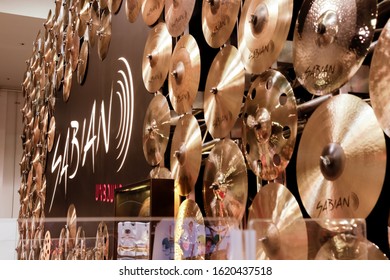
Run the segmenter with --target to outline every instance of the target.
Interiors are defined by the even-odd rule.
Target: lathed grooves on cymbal
[[[106,57],[107,56],[111,40],[112,25],[111,20],[111,14],[112,13],[105,9],[103,13],[102,11],[101,17],[100,24],[101,22],[100,28],[97,32],[98,38],[98,53],[99,59],[103,61]]]
[[[161,15],[164,8],[164,0],[142,0],[141,3],[141,11],[142,17],[145,23],[149,26],[151,26],[156,23],[159,18]]]
[[[78,82],[80,85],[83,84],[88,64],[89,54],[89,44],[87,40],[84,40],[81,47],[80,53],[77,70],[77,78]]]
[[[298,15],[293,38],[293,60],[294,68],[298,81],[311,93],[317,95],[322,95],[330,93],[338,89],[346,83],[358,70],[367,54],[374,35],[374,31],[376,26],[377,10],[377,0],[305,0]]]
[[[165,0],[165,21],[167,25],[168,32],[170,33],[172,37],[177,37],[182,34],[185,30],[192,16],[193,11],[195,6],[195,0]]]
[[[170,161],[171,170],[173,178],[175,181],[175,188],[177,193],[182,196],[186,196],[193,191],[198,177],[201,165],[202,153],[201,155],[202,147],[201,131],[197,119],[192,115],[186,114],[180,118],[176,126],[172,139]]]
[[[382,190],[386,169],[386,145],[383,132],[378,123],[372,108],[358,97],[348,94],[341,94],[331,98],[316,109],[309,119],[303,131],[297,154],[297,180],[299,193],[307,213],[313,218],[366,218],[374,207]]]
[[[201,72],[200,63],[200,51],[197,43],[195,39],[192,35],[183,35],[177,43],[173,52],[171,59],[168,78],[169,97],[174,110],[180,115],[189,112],[191,112],[192,106],[197,94],[200,80],[200,70]]]
[[[270,183],[260,188],[253,201],[249,209],[248,223],[251,229],[255,230],[257,242],[256,247],[257,255],[257,259],[280,259],[287,260],[291,259],[300,260],[304,260],[308,258],[308,240],[307,236],[306,223],[303,217],[297,201],[292,193],[283,185],[276,183]]]
[[[248,164],[252,171],[258,176],[264,180],[273,180],[279,177],[286,168],[293,153],[296,139],[298,117],[296,101],[292,87],[286,78],[279,72],[275,70],[268,70],[256,78],[249,90],[243,110],[243,130],[242,137],[245,154]]]
[[[125,11],[127,20],[131,23],[134,23],[138,17],[141,9],[142,1],[143,0],[126,0]]]
[[[228,135],[230,131],[233,127],[239,115],[245,88],[245,71],[240,59],[238,51],[234,46],[228,45],[220,50],[214,59],[209,70],[206,82],[204,96],[204,112],[207,129],[213,138],[222,138]]]
[[[209,217],[232,218],[240,221],[245,213],[248,190],[247,170],[244,157],[238,145],[232,139],[223,139],[214,146],[209,155],[205,164],[203,180],[203,198],[206,215]]]

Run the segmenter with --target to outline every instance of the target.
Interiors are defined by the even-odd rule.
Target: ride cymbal
[[[327,100],[316,109],[309,119],[303,131],[297,154],[297,180],[299,193],[307,213],[313,218],[366,218],[375,205],[382,190],[386,168],[386,145],[383,132],[378,123],[372,108],[358,97],[348,94],[341,94]]]
[[[164,8],[164,0],[142,0],[141,3],[141,11],[142,17],[145,23],[149,26],[151,26],[156,23],[159,18],[161,15]]]
[[[111,19],[111,14],[108,10],[104,10],[102,13],[100,23],[101,23],[100,28],[97,32],[98,38],[98,55],[101,61],[103,61],[106,57],[108,53],[109,45],[110,47],[111,37],[112,26]]]
[[[168,32],[170,33],[172,37],[177,37],[182,34],[185,30],[192,16],[193,11],[195,6],[195,0],[165,0],[165,21],[167,25]]]
[[[127,20],[131,23],[134,23],[138,17],[140,10],[141,10],[142,0],[126,0],[126,3],[125,8]]]

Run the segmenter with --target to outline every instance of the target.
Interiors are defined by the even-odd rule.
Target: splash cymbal
[[[308,259],[308,241],[305,221],[300,210],[299,205],[292,193],[283,185],[276,183],[269,183],[261,188],[253,200],[252,204],[249,209],[249,214],[248,219],[250,224],[257,234],[257,259],[280,259],[284,260],[295,259]]]
[[[195,0],[165,0],[165,21],[167,25],[167,28],[172,37],[177,37],[182,34],[185,30],[192,16],[193,11],[195,6]]]
[[[156,23],[159,18],[161,15],[164,8],[164,0],[142,0],[141,11],[142,17],[145,23],[149,26],[151,26]]]
[[[170,74],[168,78],[169,98],[175,111],[180,115],[191,111],[193,103],[196,97],[199,85],[201,68],[200,67],[200,51],[195,38],[191,35],[183,35],[176,45],[171,58],[170,69],[169,67]]]
[[[377,10],[377,0],[360,1],[352,0],[343,1],[339,0],[305,0],[298,15],[293,40],[293,62],[297,80],[311,93],[315,95],[322,95],[330,93],[338,89],[346,83],[358,70],[367,54],[374,35],[374,31],[376,26]]]
[[[298,189],[304,206],[308,214],[313,218],[366,218],[375,205],[382,189],[386,168],[386,145],[383,132],[378,123],[372,108],[366,102],[355,96],[348,94],[341,94],[327,100],[316,109],[309,119],[303,131],[297,154],[297,177]]]
[[[111,40],[111,32],[112,28],[111,17],[111,13],[107,10],[106,10],[102,12],[100,23],[101,23],[100,28],[97,32],[98,38],[98,54],[101,61],[102,61],[106,58],[110,44]]]
[[[80,85],[83,84],[87,67],[88,66],[89,50],[89,44],[87,40],[84,40],[81,47],[79,59],[78,63],[77,74],[77,78],[78,82]]]
[[[226,136],[233,127],[238,117],[241,108],[245,87],[245,72],[237,49],[233,46],[229,45],[220,50],[214,59],[210,67],[206,82],[204,96],[204,111],[206,124],[209,132],[213,138],[222,138]]]
[[[56,123],[55,118],[53,115],[50,119],[49,125],[49,129],[47,137],[48,148],[48,152],[52,152],[51,151],[53,147],[55,137]]]
[[[126,4],[125,8],[127,20],[131,23],[134,23],[138,17],[140,10],[141,10],[142,0],[126,0]]]
[[[201,133],[199,125],[194,115],[186,114],[179,119],[174,132],[172,140],[170,162],[171,170],[175,183],[175,187],[179,195],[183,196],[187,196],[194,188],[200,171],[202,155],[201,156],[202,144]]]
[[[108,7],[112,14],[116,14],[118,11],[122,3],[122,0],[108,0]]]

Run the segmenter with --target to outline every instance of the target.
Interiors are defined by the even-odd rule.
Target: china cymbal
[[[168,169],[165,167],[156,166],[151,170],[149,174],[149,178],[164,179],[172,179],[172,174],[169,169]]]
[[[254,73],[259,74],[265,71],[275,62],[281,51],[287,38],[288,33],[290,28],[293,11],[293,0],[254,0],[250,1],[245,1],[239,24],[238,35],[239,49],[242,61],[246,69],[250,73]]]
[[[117,13],[122,3],[122,0],[108,0],[108,7],[112,14],[113,14]]]
[[[147,109],[145,116],[143,128],[143,149],[145,157],[147,161],[151,166],[155,166],[159,164],[164,158],[164,154],[168,143],[170,132],[170,111],[168,103],[166,97],[159,93],[152,99]]]
[[[240,8],[240,1],[232,0],[227,0],[223,1],[217,0],[203,0],[202,7],[202,28],[205,39],[209,46],[213,48],[218,48],[227,42],[230,37],[236,23],[238,17],[238,13]]]
[[[329,99],[318,107],[310,117],[303,131],[297,154],[297,180],[299,193],[307,213],[313,218],[366,218],[375,205],[382,190],[386,168],[386,145],[383,132],[378,123],[372,108],[366,102],[355,96],[348,94],[341,94]]]
[[[163,85],[167,75],[169,68],[172,51],[172,40],[165,23],[159,22],[154,28],[150,30],[147,40],[145,44],[144,54],[142,62],[142,73],[144,84],[146,88],[149,92],[153,93],[159,90]]]
[[[283,185],[276,183],[269,183],[261,188],[253,200],[252,204],[249,209],[249,215],[248,217],[249,223],[256,232],[257,236],[257,259],[281,259],[285,260],[294,259],[308,259],[308,242],[305,219],[304,220],[298,203],[292,193]]]
[[[126,0],[126,3],[125,8],[127,20],[131,23],[134,23],[138,17],[139,13],[141,9],[142,1],[144,0]]]
[[[98,38],[98,54],[101,61],[102,61],[106,58],[110,44],[111,40],[111,33],[112,29],[111,18],[111,13],[107,10],[106,10],[102,12],[100,23],[101,23],[100,28],[97,32]]]
[[[283,172],[288,164],[293,152],[295,144],[297,132],[297,123],[298,117],[296,101],[293,90],[289,82],[280,72],[273,70],[268,70],[256,78],[252,84],[247,96],[243,112],[243,145],[245,149],[245,155],[249,166],[254,173],[261,178],[269,181],[278,178]]]
[[[363,1],[349,0],[345,1],[337,0],[305,0],[298,15],[293,38],[293,62],[297,80],[311,93],[315,95],[322,95],[330,93],[338,89],[346,83],[358,70],[367,54],[374,35],[374,31],[376,26],[377,10],[377,0],[371,0]]]
[[[70,95],[72,84],[73,72],[73,68],[72,63],[70,60],[67,64],[66,62],[64,73],[63,88],[63,101],[66,102],[68,101]]]
[[[165,21],[167,25],[167,28],[172,37],[177,37],[182,34],[185,30],[192,16],[193,11],[195,6],[195,0],[165,0]]]
[[[87,67],[88,66],[89,50],[89,44],[87,40],[84,40],[81,47],[79,59],[78,63],[77,74],[77,78],[78,82],[80,85],[83,84]]]
[[[171,170],[175,183],[175,187],[179,195],[186,196],[193,190],[199,174],[201,164],[202,154],[201,156],[202,144],[201,133],[199,125],[196,118],[192,115],[186,114],[180,118],[175,129],[172,140],[170,162]]]
[[[223,139],[216,144],[211,151],[206,161],[203,180],[203,199],[207,217],[229,218],[233,218],[239,221],[241,220],[245,212],[248,193],[248,184],[246,163],[243,155],[240,149],[234,141],[230,139]]]
[[[176,45],[171,58],[170,69],[169,67],[170,74],[168,78],[169,98],[175,111],[180,115],[191,111],[193,103],[196,97],[198,90],[200,78],[200,50],[194,37],[188,34],[181,37]]]
[[[53,147],[55,137],[56,123],[55,118],[53,115],[50,119],[49,125],[49,129],[47,137],[48,148],[48,152],[52,152],[51,151]]]
[[[209,70],[206,82],[204,96],[204,112],[206,124],[209,132],[213,138],[222,138],[226,136],[234,126],[240,112],[245,88],[245,72],[237,49],[233,46],[229,45],[221,49],[213,60]]]
[[[148,26],[152,26],[155,22],[156,23],[162,13],[162,12],[164,8],[164,0],[142,0],[141,9],[141,11],[142,17],[144,21]]]
[[[67,217],[66,228],[69,232],[69,241],[72,246],[70,247],[73,247],[75,241],[77,229],[77,217],[76,210],[74,204],[72,204],[68,206]]]

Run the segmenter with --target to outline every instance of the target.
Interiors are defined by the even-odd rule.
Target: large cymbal
[[[375,205],[382,189],[386,168],[386,145],[383,132],[378,123],[372,108],[358,97],[348,94],[342,94],[329,99],[315,110],[309,119],[302,134],[297,155],[297,177],[298,189],[304,206],[308,214],[313,218],[366,218]]]
[[[295,144],[297,132],[297,123],[298,117],[296,101],[292,87],[286,78],[280,72],[273,70],[268,70],[259,76],[252,84],[249,90],[243,110],[243,145],[245,149],[245,154],[249,166],[256,175],[265,180],[274,180],[283,172],[288,164],[293,152]]]
[[[168,31],[165,23],[159,22],[154,28],[150,30],[147,40],[145,44],[144,54],[142,62],[142,73],[144,84],[146,88],[149,92],[153,93],[159,90],[163,85],[167,75],[169,68],[172,51],[172,39]]]
[[[142,0],[126,0],[125,11],[126,9],[126,16],[129,22],[134,23],[138,17],[140,10],[141,10]]]
[[[148,26],[152,26],[153,24],[157,22],[157,21],[161,15],[164,8],[164,0],[142,0],[141,11],[142,17],[144,21]]]
[[[306,224],[304,220],[297,201],[291,192],[283,185],[276,183],[269,183],[260,189],[256,195],[249,209],[249,223],[256,232],[258,241],[257,248],[257,259],[308,259],[308,241],[306,228]]]
[[[97,32],[98,38],[98,51],[99,59],[103,61],[106,57],[107,56],[111,40],[111,32],[112,28],[111,19],[111,14],[108,10],[104,10],[101,15],[101,17],[100,24],[101,22],[100,28]]]
[[[374,30],[376,26],[377,8],[377,0],[371,0],[364,1],[350,0],[344,1],[340,0],[305,0],[298,15],[293,41],[293,59],[294,67],[298,81],[311,93],[317,95],[322,95],[330,93],[338,89],[346,83],[356,72],[360,67],[368,51],[374,35]]]
[[[239,115],[245,88],[245,71],[240,59],[238,51],[234,46],[229,45],[221,49],[214,59],[210,68],[209,71],[206,82],[204,96],[204,111],[206,124],[209,131],[213,138],[222,138],[226,136],[233,127]]]
[[[245,212],[248,190],[247,168],[244,157],[239,147],[230,139],[223,139],[214,146],[207,159],[204,172],[203,183],[203,199],[207,217],[233,218],[239,221],[241,220]]]
[[[168,77],[169,97],[175,111],[180,115],[191,111],[193,103],[196,97],[199,85],[201,68],[200,67],[200,51],[196,41],[193,36],[188,34],[181,37],[176,45],[171,58],[170,69],[169,67],[170,74]]]
[[[170,131],[170,111],[168,103],[166,98],[161,94],[157,94],[151,101],[147,109],[144,120],[143,131],[143,149],[145,157],[147,161],[151,166],[155,166],[159,164],[164,158],[164,154],[168,143]]]
[[[253,73],[260,74],[270,67],[275,62],[281,51],[287,38],[290,27],[293,10],[293,0],[254,0],[245,2],[240,19],[238,32],[239,48],[244,66],[249,73]]]
[[[177,124],[173,135],[171,149],[170,163],[172,175],[175,182],[175,187],[179,195],[186,196],[193,190],[199,174],[201,164],[202,154],[201,156],[202,144],[201,133],[199,125],[196,118],[193,115],[187,114],[180,118]]]
[[[172,37],[177,37],[182,34],[185,30],[191,18],[195,5],[195,0],[165,0],[165,21],[167,25],[167,28]]]
[[[82,84],[84,81],[86,71],[88,63],[89,53],[89,44],[87,40],[84,40],[81,47],[79,59],[78,63],[77,74],[77,79],[79,84]]]

